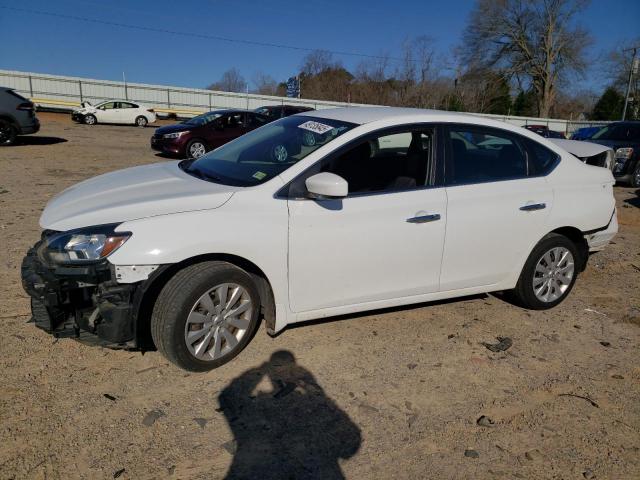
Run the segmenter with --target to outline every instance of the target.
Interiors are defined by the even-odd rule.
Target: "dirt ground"
[[[246,350],[228,365],[206,374],[189,374],[170,365],[157,352],[142,353],[86,346],[72,339],[55,339],[29,324],[29,301],[20,284],[20,262],[28,247],[39,238],[38,218],[46,202],[61,189],[88,177],[125,167],[159,161],[147,144],[153,128],[75,125],[67,116],[41,113],[42,132],[23,139],[21,146],[0,149],[0,479],[114,478],[131,479],[182,478],[268,478],[459,479],[625,479],[640,477],[640,199],[632,189],[616,187],[620,233],[606,251],[592,257],[569,299],[549,312],[526,311],[491,295],[356,315],[293,327],[272,339],[261,329]],[[513,346],[505,352],[493,353],[480,342],[497,343],[496,336],[512,338]]]

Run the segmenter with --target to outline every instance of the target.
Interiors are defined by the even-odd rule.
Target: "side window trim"
[[[436,172],[443,168],[438,164],[442,164],[443,157],[438,155],[441,151],[441,144],[439,132],[441,129],[439,124],[432,122],[425,122],[423,123],[414,123],[382,128],[374,131],[366,133],[350,141],[318,160],[296,176],[282,187],[274,194],[274,198],[280,199],[297,200],[312,200],[306,197],[290,196],[289,191],[292,184],[308,174],[312,169],[322,162],[334,160],[337,156],[342,155],[362,142],[383,136],[411,130],[417,130],[429,128],[434,130],[433,141],[431,147],[431,160],[430,165],[427,165],[427,175],[426,184],[409,190],[403,189],[353,193],[348,195],[345,199],[356,197],[368,196],[420,190],[442,187],[443,184],[436,183],[437,176]]]

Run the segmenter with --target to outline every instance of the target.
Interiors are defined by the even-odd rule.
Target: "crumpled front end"
[[[79,336],[81,330],[95,334],[101,339],[111,344],[135,346],[134,296],[139,284],[120,284],[116,282],[114,267],[105,260],[94,264],[67,266],[49,264],[42,253],[45,243],[45,238],[48,233],[44,231],[43,239],[30,249],[23,260],[21,270],[23,287],[31,298],[33,320],[36,326],[56,336]]]

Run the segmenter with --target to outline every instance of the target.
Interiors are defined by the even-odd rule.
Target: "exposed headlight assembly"
[[[618,148],[616,151],[616,155],[615,153],[616,160],[627,160],[631,158],[635,149],[629,147],[625,147],[623,148]]]
[[[115,232],[115,228],[120,224],[110,224],[73,230],[65,232],[56,233],[46,238],[43,250],[43,254],[49,263],[60,264],[80,264],[93,263],[107,257],[125,243],[131,237],[131,232]]]
[[[189,131],[180,131],[182,132],[177,132],[166,134],[163,135],[163,138],[168,139],[178,138],[185,134],[189,133]]]

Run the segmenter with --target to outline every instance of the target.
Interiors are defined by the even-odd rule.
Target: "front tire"
[[[0,120],[0,145],[5,146],[13,145],[15,143],[17,136],[17,129],[10,123],[4,120]]]
[[[143,128],[147,126],[148,122],[147,118],[143,116],[138,116],[135,120],[135,125]]]
[[[202,141],[198,140],[191,140],[188,144],[186,150],[187,158],[192,159],[197,159],[201,157],[205,154],[207,150],[207,146]]]
[[[97,122],[97,120],[95,116],[91,114],[87,114],[89,115],[85,115],[84,119],[84,123],[88,125],[95,125]]]
[[[163,288],[155,304],[151,321],[152,338],[159,351],[171,362],[183,369],[196,372],[208,371],[228,362],[244,349],[251,339],[259,323],[260,296],[253,280],[247,272],[226,262],[211,261],[196,264],[179,271]]]
[[[574,285],[577,277],[580,258],[576,245],[568,238],[559,234],[551,233],[546,236],[536,245],[528,258],[522,271],[515,289],[511,292],[517,303],[526,308],[536,310],[543,310],[552,308],[559,304],[568,296]]]
[[[634,188],[640,188],[640,158],[637,163],[637,165],[632,175],[631,180],[631,186]]]

